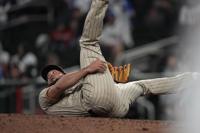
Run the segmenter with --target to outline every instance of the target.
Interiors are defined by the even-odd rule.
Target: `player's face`
[[[55,84],[56,81],[61,78],[64,74],[61,72],[57,70],[53,70],[49,71],[47,75],[47,79],[48,85],[52,85]]]

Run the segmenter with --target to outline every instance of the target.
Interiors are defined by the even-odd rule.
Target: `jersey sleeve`
[[[52,100],[49,99],[51,98],[48,98],[47,94],[48,88],[46,88],[42,90],[39,95],[39,100],[40,108],[41,106],[42,110],[47,111],[49,107],[53,104]]]

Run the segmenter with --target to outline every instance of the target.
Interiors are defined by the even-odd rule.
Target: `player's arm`
[[[79,71],[68,74],[66,74],[59,79],[55,84],[49,87],[47,92],[47,96],[52,102],[56,102],[60,97],[66,89],[70,88],[76,84],[79,80],[83,78],[89,74],[98,73],[103,73],[106,69],[106,63],[98,59],[97,59],[88,66],[87,67],[80,70]]]
[[[80,44],[86,45],[89,44],[97,44],[95,43],[99,41],[102,32],[103,26],[103,21],[106,11],[108,7],[108,0],[92,0],[92,3],[90,9],[86,18],[83,30],[82,36],[80,40]]]

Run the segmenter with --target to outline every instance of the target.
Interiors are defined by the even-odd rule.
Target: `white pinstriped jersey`
[[[182,81],[187,81],[185,80],[191,79],[191,73],[186,73],[175,77],[146,80],[131,82],[124,84],[115,84],[110,73],[108,69],[103,74],[99,73],[86,76],[80,86],[74,86],[71,92],[63,95],[60,100],[55,104],[51,104],[46,95],[47,88],[42,91],[39,96],[39,102],[42,109],[46,112],[50,114],[70,115],[81,116],[85,116],[89,115],[88,111],[91,110],[95,113],[101,115],[113,117],[121,117],[125,116],[129,109],[129,105],[137,99],[140,95],[144,95],[149,93],[149,92],[157,94],[162,93],[168,93],[173,91],[180,86]],[[103,56],[99,45],[99,41],[102,31],[103,25],[103,21],[106,11],[108,7],[108,0],[92,0],[91,7],[86,19],[84,27],[82,36],[80,40],[81,51],[80,56],[80,67],[83,68],[87,66],[92,62],[98,58],[105,61]]]

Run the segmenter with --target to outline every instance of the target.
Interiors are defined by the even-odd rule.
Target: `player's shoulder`
[[[47,110],[50,105],[48,100],[47,95],[48,88],[44,88],[39,94],[39,104],[41,108],[45,111]]]
[[[58,99],[54,99],[48,96],[48,93],[47,95],[49,88],[50,90],[50,87],[46,87],[48,88],[45,88],[40,92],[39,97],[39,102],[43,102],[48,103],[51,105],[52,105],[58,101],[60,100]]]
[[[48,87],[43,89],[42,89],[40,93],[39,92],[39,97],[47,97],[47,92],[49,88]]]

